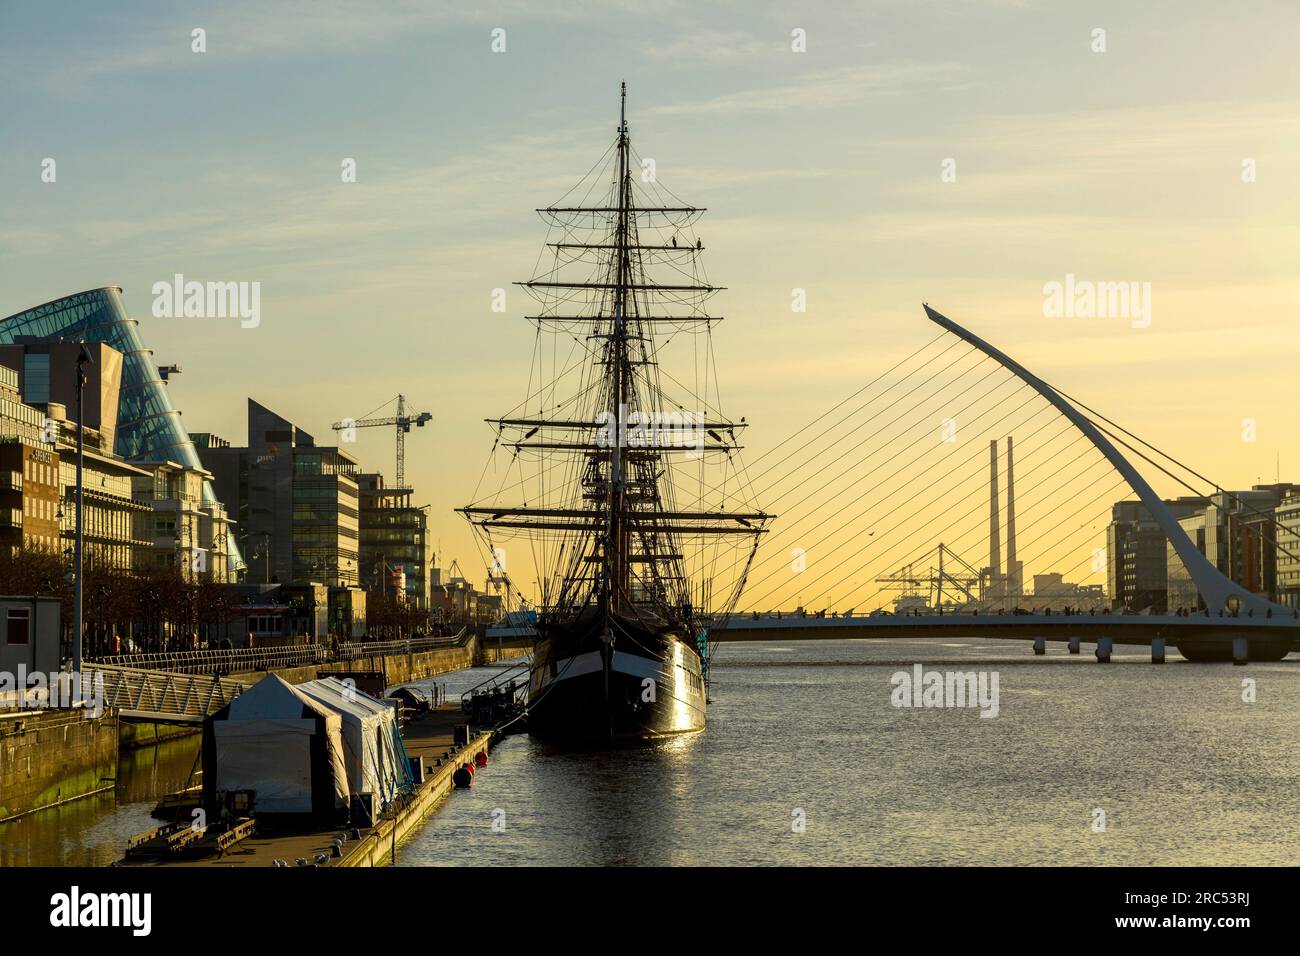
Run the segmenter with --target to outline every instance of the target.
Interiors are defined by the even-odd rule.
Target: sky
[[[614,138],[618,84],[626,79],[632,140],[672,191],[710,211],[698,228],[708,245],[708,274],[728,289],[714,302],[728,318],[715,335],[720,384],[729,411],[750,421],[747,454],[761,455],[933,337],[922,300],[1009,352],[1038,374],[1230,488],[1300,476],[1293,409],[1300,201],[1300,77],[1293,60],[1300,10],[1294,4],[966,2],[860,3],[341,3],[0,3],[0,315],[77,291],[117,284],[159,362],[184,366],[168,386],[188,428],[243,443],[248,395],[330,444],[332,421],[363,416],[401,391],[434,422],[407,440],[407,476],[429,508],[444,567],[454,557],[477,580],[484,565],[456,508],[470,500],[492,442],[484,421],[522,398],[533,341],[524,296],[511,290],[505,314],[491,311],[492,291],[531,276],[546,231],[534,212],[578,181]],[[152,285],[180,273],[188,279],[261,283],[260,324],[245,329],[237,319],[154,318]],[[1149,287],[1150,321],[1046,314],[1044,286],[1067,278]],[[392,430],[369,429],[349,449],[369,467],[392,471]],[[792,289],[806,290],[806,312],[791,311]],[[343,160],[356,160],[356,182],[342,183]],[[205,31],[206,52],[192,50],[194,29]],[[42,181],[44,160],[55,160],[55,182]]]

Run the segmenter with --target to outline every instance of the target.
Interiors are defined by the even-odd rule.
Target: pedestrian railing
[[[256,648],[220,649],[116,655],[99,658],[95,662],[133,669],[165,671],[178,673],[218,675],[327,663],[330,658],[328,647],[312,645]]]
[[[462,629],[457,635],[404,640],[343,642],[332,648],[323,644],[254,648],[218,649],[114,655],[92,659],[93,663],[140,670],[190,674],[221,675],[323,664],[339,661],[349,661],[364,657],[402,654],[464,646],[470,637],[469,629]]]

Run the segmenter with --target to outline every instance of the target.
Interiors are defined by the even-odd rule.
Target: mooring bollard
[[[1068,650],[1070,654],[1079,654],[1081,649],[1081,639],[1078,637],[1073,637],[1069,639],[1068,646]]]
[[[1033,644],[1033,653],[1036,655],[1045,655],[1046,649],[1046,643],[1045,638],[1040,636],[1035,638]]]
[[[1113,639],[1109,637],[1102,637],[1098,639],[1095,654],[1097,661],[1101,663],[1109,663],[1111,659]]]
[[[1247,638],[1241,637],[1232,639],[1233,665],[1245,665],[1249,659],[1249,643]]]
[[[1151,660],[1153,664],[1163,664],[1166,660],[1166,643],[1164,638],[1160,637],[1154,637],[1151,643]]]

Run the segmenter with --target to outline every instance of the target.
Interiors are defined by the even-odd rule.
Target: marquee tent
[[[203,722],[203,794],[205,806],[216,807],[219,792],[242,790],[254,791],[253,809],[256,814],[295,814],[329,817],[349,806],[350,792],[343,736],[344,719],[336,708],[330,707],[271,673]]]
[[[410,771],[397,723],[395,706],[369,696],[351,684],[334,677],[299,684],[296,689],[319,703],[336,711],[342,718],[342,733],[349,788],[353,794],[374,793],[379,809],[386,808],[394,798],[411,780]]]

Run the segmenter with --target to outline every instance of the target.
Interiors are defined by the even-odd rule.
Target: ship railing
[[[467,712],[473,709],[475,698],[486,699],[505,697],[513,704],[527,692],[531,670],[531,660],[525,660],[492,675],[467,690],[461,695],[462,709]]]

